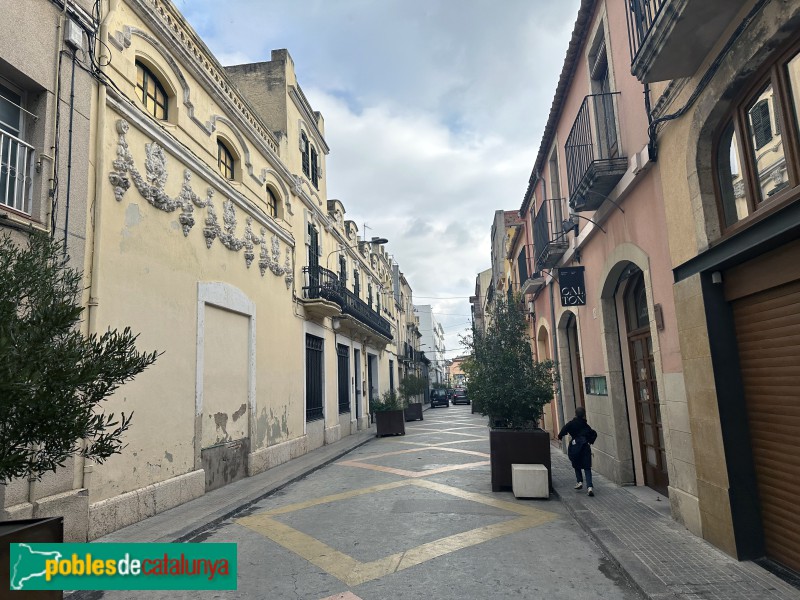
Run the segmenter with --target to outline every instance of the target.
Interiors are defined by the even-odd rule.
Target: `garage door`
[[[797,508],[800,501],[800,279],[732,301],[760,500],[767,556],[795,570],[800,572],[800,521],[797,517]]]

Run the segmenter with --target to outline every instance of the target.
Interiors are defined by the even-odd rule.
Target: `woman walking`
[[[591,469],[591,446],[597,438],[597,432],[590,427],[586,418],[586,412],[584,407],[576,407],[575,417],[562,428],[558,435],[560,441],[567,433],[572,437],[568,449],[568,456],[575,471],[577,482],[575,486],[575,490],[582,490],[585,477],[588,496],[594,496]]]

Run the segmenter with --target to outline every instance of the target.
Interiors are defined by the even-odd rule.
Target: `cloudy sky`
[[[490,266],[490,229],[495,209],[519,209],[536,155],[578,8],[579,0],[240,0],[176,0],[176,4],[224,66],[269,60],[271,49],[287,48],[294,59],[298,80],[314,109],[323,112],[330,151],[326,170],[329,198],[338,198],[363,234],[389,238],[387,249],[394,256],[412,286],[416,304],[430,304],[445,329],[449,359],[459,354],[458,336],[469,326],[469,296],[473,294],[476,274]]]

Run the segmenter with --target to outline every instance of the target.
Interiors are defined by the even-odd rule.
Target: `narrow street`
[[[552,494],[550,500],[516,500],[511,492],[491,493],[486,418],[471,414],[469,405],[426,410],[424,421],[406,423],[406,436],[378,438],[255,504],[249,510],[190,541],[238,543],[239,585],[238,592],[99,592],[94,598],[224,598],[379,600],[385,598],[417,599],[508,598],[577,598],[635,599],[639,596]]]

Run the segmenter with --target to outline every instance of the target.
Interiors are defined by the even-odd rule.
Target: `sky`
[[[444,329],[447,359],[463,354],[460,338],[470,327],[470,296],[474,294],[476,274],[490,267],[490,231],[495,210],[519,210],[536,157],[578,9],[578,0],[271,0],[173,0],[223,66],[269,60],[272,49],[287,48],[294,61],[298,81],[313,108],[324,116],[326,141],[331,149],[326,159],[328,198],[342,201],[349,219],[356,221],[362,234],[388,238],[386,249],[394,257],[412,287],[415,304],[430,304]]]

